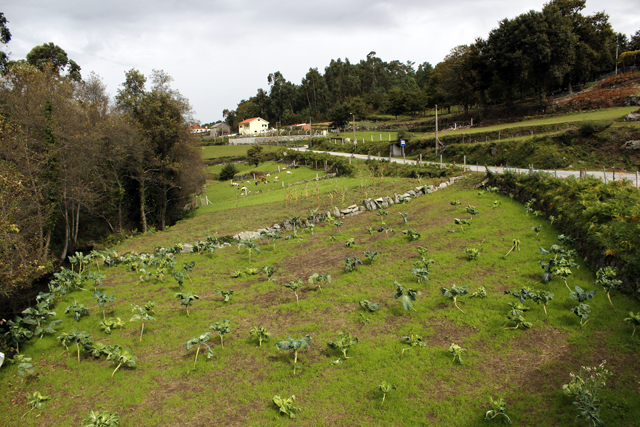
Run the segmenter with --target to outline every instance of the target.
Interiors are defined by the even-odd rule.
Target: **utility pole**
[[[439,141],[438,136],[438,108],[436,103],[435,108],[435,151],[436,157],[438,154],[438,145]]]

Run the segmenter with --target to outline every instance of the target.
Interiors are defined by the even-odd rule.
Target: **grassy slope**
[[[389,209],[388,223],[398,232],[386,239],[384,233],[371,236],[365,230],[381,222],[373,212],[345,219],[336,243],[329,243],[328,235],[337,234],[334,226],[318,227],[314,237],[304,233],[302,241],[277,242],[277,250],[263,243],[261,256],[254,256],[251,266],[274,265],[278,283],[268,283],[263,275],[231,279],[230,272],[249,266],[246,252],[229,247],[210,255],[181,255],[177,263],[193,261],[197,264],[185,289],[200,295],[188,318],[173,295],[178,289],[174,280],[136,284],[138,274],[119,267],[108,270],[104,290],[117,296],[111,315],[130,320],[129,304],[156,300],[157,320],[147,324],[142,342],[138,341],[140,323],[131,323],[107,336],[97,328],[101,316],[89,292],[74,292],[57,305],[58,318],[66,319],[60,330],[88,330],[96,341],[120,344],[138,357],[138,369],[120,369],[112,379],[113,364],[85,356],[80,364],[51,337],[32,341],[25,350],[41,375],[22,385],[13,365],[0,371],[0,379],[7,387],[1,404],[5,425],[34,426],[77,425],[90,408],[120,412],[123,425],[360,425],[425,425],[480,426],[489,396],[505,396],[512,419],[519,425],[561,426],[572,424],[576,411],[559,390],[582,365],[597,365],[603,358],[615,374],[603,394],[603,418],[611,425],[632,426],[640,414],[639,379],[634,369],[640,342],[622,322],[625,313],[640,309],[639,303],[619,295],[612,296],[619,313],[614,313],[601,289],[592,303],[592,320],[583,328],[569,310],[574,305],[564,285],[557,278],[548,285],[541,285],[538,247],[555,243],[556,231],[543,221],[525,215],[520,203],[457,186]],[[285,211],[304,216],[303,200],[297,207],[282,208],[282,201],[235,209],[227,202],[227,210],[202,210],[195,219],[173,227],[169,233],[156,233],[126,243],[127,248],[148,249],[164,241],[185,242],[196,240],[189,230],[196,223],[200,236],[217,226],[230,232],[253,217],[266,226]],[[535,324],[532,330],[501,330],[511,297],[501,294],[525,285],[552,290],[556,295],[547,318],[539,305],[525,316]],[[222,350],[212,334],[213,358],[208,361],[202,352],[193,371],[194,350],[185,351],[184,342],[208,330],[210,323],[229,318],[233,329]],[[460,298],[464,315],[440,294],[439,287],[455,285],[485,286],[490,295],[485,299]],[[299,352],[300,374],[292,376],[292,356],[278,351],[273,343],[289,335],[297,337],[312,335],[311,349]],[[340,356],[325,346],[342,329],[360,338],[360,344],[348,354],[357,357],[337,366],[330,364]],[[292,279],[306,278],[314,272],[329,273],[335,279],[320,292],[309,284],[302,287],[298,309],[293,293],[281,285]],[[417,245],[428,245],[430,257],[435,260],[429,283],[419,285],[409,272],[418,255]],[[294,395],[303,411],[294,422],[282,418],[270,401],[274,394]],[[415,304],[416,312],[404,312],[398,300],[392,300],[393,280],[422,291]],[[39,419],[32,414],[19,421],[26,409],[23,393],[38,390],[53,397]],[[362,256],[364,249],[383,252],[373,266],[365,265],[350,273],[343,272],[344,257]],[[359,188],[356,178],[352,198],[361,190],[380,195],[417,185],[409,180],[386,181],[378,188]],[[92,314],[78,323],[61,313],[74,299],[92,307]],[[463,235],[453,224],[453,217],[467,217],[463,206],[473,204],[481,211]],[[275,337],[260,348],[249,340],[248,329],[263,324]],[[412,332],[423,336],[428,347],[404,351],[399,338]],[[593,273],[580,267],[568,283],[593,290]],[[462,366],[454,365],[446,350],[452,341],[469,350]],[[399,385],[387,398],[383,407],[377,387],[384,379]],[[363,312],[356,302],[365,298],[383,305],[373,314]],[[411,227],[423,234],[420,240],[409,244],[399,231]],[[482,253],[477,261],[468,261],[463,254],[465,247],[477,247]],[[235,290],[231,302],[224,304],[214,289]],[[513,238],[520,238],[523,248],[504,259]],[[353,236],[356,248],[345,248],[342,242]],[[405,225],[397,212],[408,212],[410,222]],[[543,223],[542,232],[537,236],[529,227]],[[502,203],[498,210],[489,208],[496,199]],[[450,206],[451,199],[460,199],[462,206]],[[336,181],[341,188],[349,181]]]

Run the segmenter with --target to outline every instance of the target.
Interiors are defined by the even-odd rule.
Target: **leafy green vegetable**
[[[250,330],[249,332],[251,336],[253,339],[257,339],[259,342],[259,346],[261,346],[262,341],[265,341],[271,338],[272,334],[268,332],[266,328],[253,326]]]
[[[412,306],[412,302],[416,300],[417,296],[421,294],[421,292],[410,288],[404,288],[401,284],[396,281],[392,282],[396,288],[393,298],[396,299],[401,298],[403,309],[407,311],[412,309],[416,311]]]
[[[460,286],[452,285],[450,289],[448,289],[441,287],[440,290],[443,295],[448,298],[452,299],[456,308],[465,314],[460,308],[457,304],[457,298],[461,296],[467,295],[468,293],[467,285]]]
[[[295,418],[295,414],[301,411],[301,409],[294,406],[295,400],[295,394],[286,399],[281,398],[278,394],[273,397],[273,401],[276,406],[278,406],[280,413],[284,413],[284,414],[289,416],[289,418]]]
[[[338,350],[342,352],[345,359],[350,359],[347,356],[346,352],[350,349],[354,347],[359,343],[358,338],[354,337],[349,333],[345,333],[341,331],[335,341],[328,341],[327,344],[330,349],[334,350]]]
[[[303,337],[298,339],[294,339],[287,335],[287,339],[276,343],[276,347],[280,350],[287,351],[292,351],[294,355],[294,366],[293,375],[295,375],[296,370],[299,366],[297,363],[298,355],[298,351],[300,350],[309,348],[309,343],[311,340],[310,336],[307,335]]]

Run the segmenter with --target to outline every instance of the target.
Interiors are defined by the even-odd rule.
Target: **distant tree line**
[[[640,29],[630,38],[613,31],[607,13],[601,12],[588,16],[582,15],[587,0],[552,0],[543,7],[542,11],[530,11],[514,18],[502,20],[486,39],[478,38],[473,44],[454,47],[444,59],[434,67],[426,62],[415,67],[414,62],[382,61],[373,51],[357,63],[350,63],[348,59],[332,60],[322,74],[316,67],[309,70],[299,85],[289,82],[279,71],[268,75],[269,90],[258,89],[256,95],[240,102],[235,110],[224,109],[223,114],[226,122],[233,128],[243,119],[260,116],[274,124],[286,125],[313,120],[331,121],[335,127],[344,126],[352,117],[363,118],[376,112],[393,115],[416,114],[436,105],[447,108],[457,104],[466,108],[477,103],[487,108],[492,104],[503,103],[511,107],[515,100],[535,95],[544,109],[548,93],[570,90],[614,69],[616,58],[616,46],[619,54],[640,49]],[[633,56],[625,55],[627,65]]]
[[[3,61],[0,83],[0,297],[12,296],[54,267],[77,249],[87,249],[93,241],[115,233],[137,230],[145,233],[152,228],[162,229],[174,223],[185,214],[183,208],[204,183],[204,169],[200,154],[188,130],[193,121],[189,102],[169,86],[172,78],[161,71],[153,71],[149,88],[145,76],[135,69],[129,71],[114,101],[108,97],[103,81],[93,73],[83,79],[78,64],[68,59],[63,49],[51,43],[35,47],[22,61]],[[0,32],[6,44],[11,38],[0,13]]]

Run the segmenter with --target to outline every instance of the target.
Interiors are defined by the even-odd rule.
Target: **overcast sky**
[[[279,70],[288,81],[298,84],[310,68],[318,68],[321,74],[332,59],[343,58],[357,63],[373,50],[384,61],[413,61],[417,65],[426,61],[436,66],[454,46],[473,43],[476,37],[485,37],[503,18],[511,18],[530,10],[541,10],[546,0],[245,0],[99,0],[8,0],[0,9],[9,22],[12,39],[7,48],[11,59],[22,59],[36,45],[52,42],[63,48],[82,68],[83,76],[93,71],[103,78],[112,97],[124,79],[124,72],[134,67],[148,76],[152,69],[162,69],[174,78],[172,86],[190,100],[196,119],[203,123],[222,119],[222,109],[235,109],[239,101],[253,96],[260,87],[268,90],[267,75]],[[614,29],[629,36],[640,29],[640,10],[636,0],[588,0],[584,15],[605,10]]]

